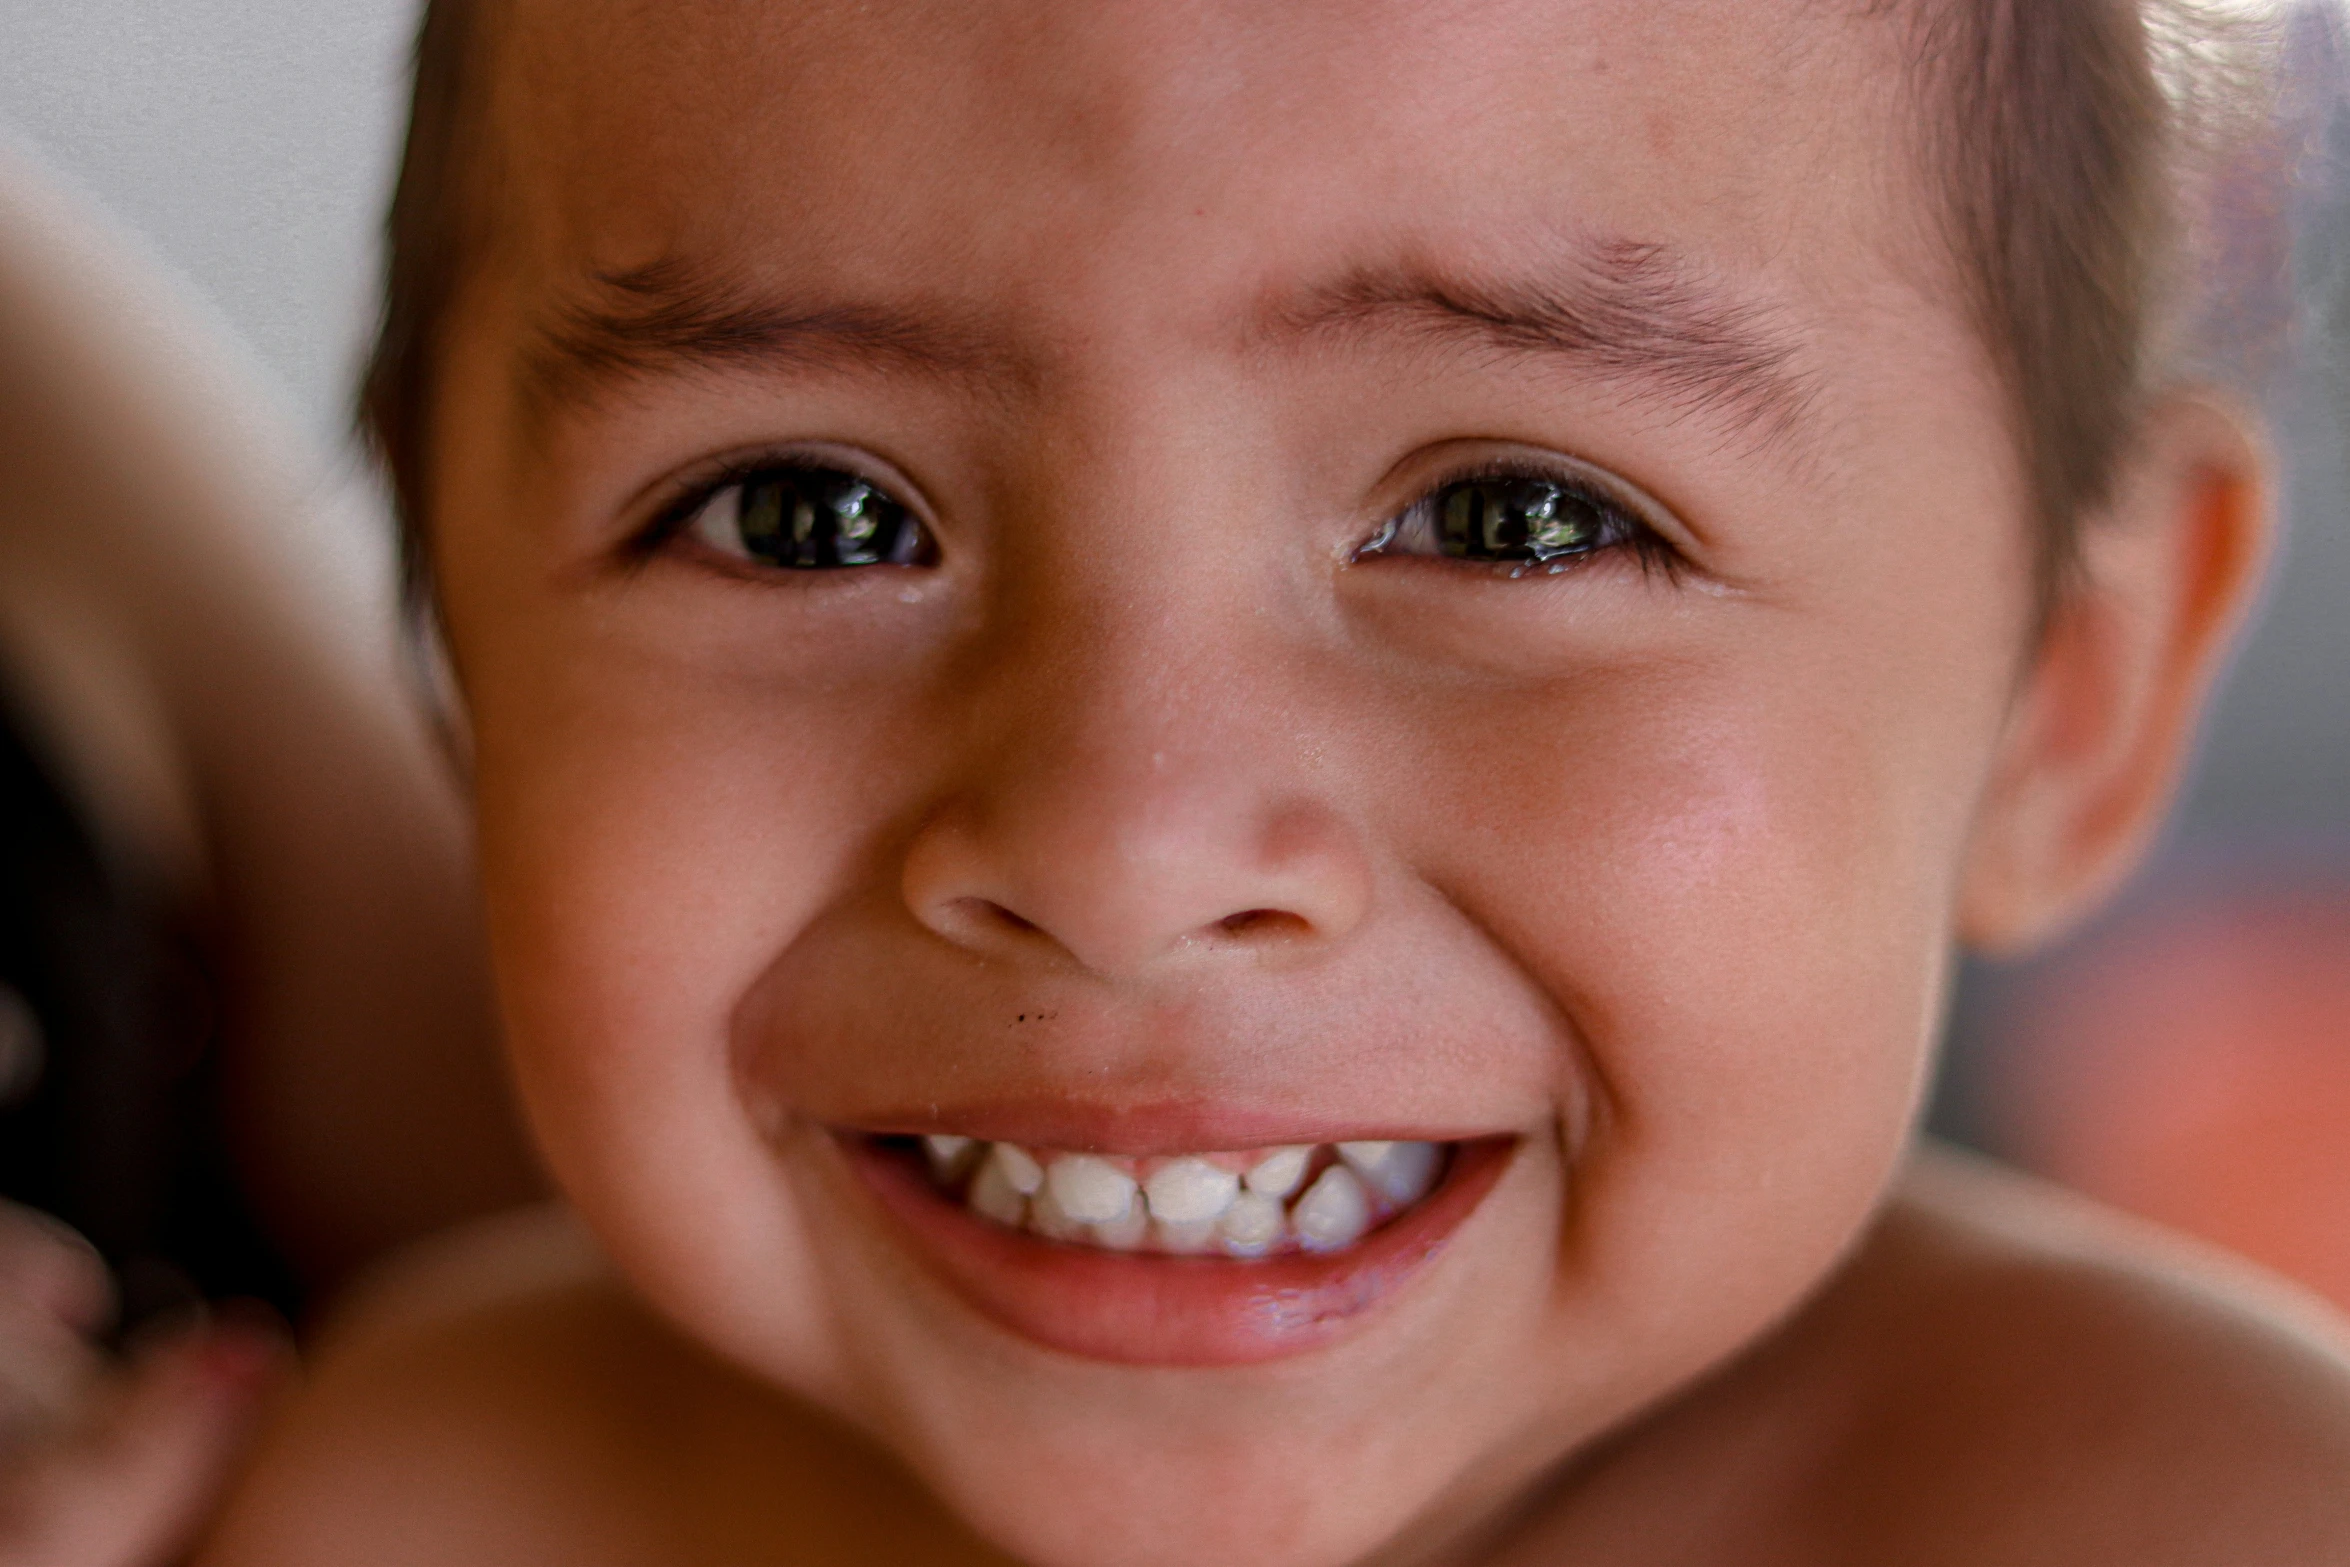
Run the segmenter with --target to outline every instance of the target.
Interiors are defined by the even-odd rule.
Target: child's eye
[[[840,469],[803,464],[781,464],[752,471],[706,494],[681,520],[683,531],[725,556],[763,566],[792,570],[815,570],[889,564],[925,564],[934,552],[927,532],[909,509],[865,479]]]
[[[1514,574],[1540,567],[1556,572],[1579,560],[1613,548],[1631,547],[1645,562],[1670,555],[1669,547],[1628,505],[1610,496],[1598,484],[1564,476],[1503,472],[1465,476],[1440,485],[1393,518],[1355,554],[1357,559],[1381,555],[1439,557],[1512,567]]]

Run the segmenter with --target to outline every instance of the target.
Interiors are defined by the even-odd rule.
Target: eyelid
[[[1517,479],[1543,480],[1584,492],[1622,513],[1644,536],[1638,543],[1653,563],[1676,571],[1690,566],[1692,533],[1674,511],[1638,485],[1589,460],[1535,447],[1501,443],[1477,443],[1469,454],[1454,450],[1450,459],[1410,463],[1411,486],[1405,497],[1349,555],[1357,559],[1373,551],[1376,542],[1390,537],[1416,509],[1428,507],[1450,486],[1482,480]]]
[[[797,467],[831,469],[855,475],[910,512],[925,531],[937,538],[936,512],[924,492],[901,467],[860,447],[834,442],[801,440],[746,447],[695,462],[641,488],[624,508],[626,548],[634,555],[648,555],[689,526],[698,511],[722,491],[768,470]]]

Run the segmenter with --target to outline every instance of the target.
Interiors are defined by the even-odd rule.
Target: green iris
[[[1598,503],[1569,486],[1535,477],[1498,477],[1464,480],[1445,486],[1437,497],[1438,542],[1445,555],[1469,560],[1541,562],[1589,551],[1606,541],[1607,513]]]

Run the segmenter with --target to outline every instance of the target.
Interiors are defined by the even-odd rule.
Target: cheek
[[[785,1373],[838,1364],[819,1316],[807,1220],[735,1087],[728,1048],[736,1009],[753,978],[857,875],[890,802],[874,798],[873,782],[910,771],[889,758],[890,730],[870,701],[750,702],[726,681],[665,669],[659,656],[594,656],[575,631],[517,623],[510,660],[489,647],[469,662],[485,892],[518,1089],[551,1170],[623,1268],[673,1316],[720,1343],[759,1344]],[[537,648],[573,646],[573,659],[529,651]],[[797,1379],[820,1395],[820,1372]]]
[[[1599,1122],[1575,1172],[1565,1266],[1601,1300],[1643,1298],[1646,1317],[1607,1330],[1696,1344],[1805,1286],[1862,1223],[1900,1154],[1923,1080],[1947,961],[1953,874],[1995,708],[1986,696],[1940,704],[1903,699],[1889,676],[1882,695],[1778,662],[1764,675],[1727,660],[1599,681],[1525,702],[1479,725],[1431,721],[1423,774],[1443,778],[1441,822],[1421,852],[1432,876],[1557,1002],[1598,1086]]]
[[[477,747],[475,765],[485,887],[521,1072],[570,1098],[647,1095],[662,1078],[722,1083],[732,1010],[758,973],[845,887],[868,875],[889,848],[882,838],[924,786],[922,679],[886,660],[841,674],[839,658],[810,657],[768,619],[746,630],[741,600],[679,605],[659,581],[557,600],[523,589],[475,606],[452,599]],[[852,624],[845,633],[856,646],[874,640]],[[528,580],[505,562],[502,584]]]
[[[607,682],[573,713],[553,704],[481,715],[482,731],[499,736],[479,757],[485,872],[503,977],[524,1019],[561,1016],[564,1027],[527,1030],[530,1037],[598,1041],[601,1049],[566,1049],[566,1069],[590,1079],[722,1064],[729,1009],[763,958],[807,921],[844,866],[858,857],[860,823],[837,809],[852,793],[828,775],[857,767],[852,738],[817,739],[799,725],[788,747],[775,730],[688,691],[616,690]]]

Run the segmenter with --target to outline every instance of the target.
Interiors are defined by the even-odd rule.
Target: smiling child
[[[2153,833],[2266,537],[2263,449],[2180,365],[2178,130],[2147,15],[2123,0],[811,1],[434,0],[369,407],[464,694],[493,937],[515,1068],[538,1140],[578,1219],[518,1219],[415,1260],[348,1324],[212,1548],[211,1563],[1028,1561],[1042,1564],[2350,1562],[2350,1366],[2327,1318],[2153,1235],[1913,1143],[1955,949],[2025,944],[2092,904]]]

